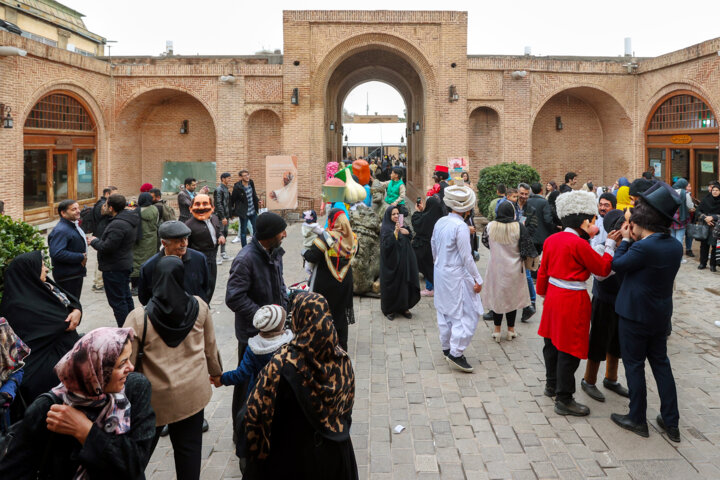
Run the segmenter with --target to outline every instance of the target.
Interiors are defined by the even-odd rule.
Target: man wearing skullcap
[[[465,349],[469,346],[478,323],[479,316],[484,313],[480,296],[483,281],[474,261],[470,245],[470,231],[465,219],[474,207],[476,197],[471,188],[466,186],[448,186],[444,191],[443,200],[450,213],[438,220],[434,227],[431,242],[434,264],[434,304],[436,308],[441,347],[447,361],[452,367],[465,372],[472,372],[473,368],[467,361],[464,355]]]

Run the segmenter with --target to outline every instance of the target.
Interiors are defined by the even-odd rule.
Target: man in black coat
[[[138,299],[142,305],[146,305],[152,296],[153,274],[158,261],[166,255],[174,255],[180,257],[184,264],[184,287],[187,293],[202,298],[205,302],[209,302],[209,272],[204,254],[188,247],[188,239],[192,230],[178,220],[164,222],[159,229],[162,246],[159,252],[146,261],[141,267],[138,285]]]
[[[241,170],[239,173],[241,180],[234,184],[230,201],[232,214],[239,217],[240,221],[240,230],[239,235],[231,242],[236,243],[240,242],[244,248],[247,243],[247,228],[248,220],[251,224],[255,233],[257,215],[259,210],[262,206],[256,192],[253,180],[250,179],[250,175],[248,170]]]
[[[83,279],[86,275],[87,249],[87,240],[85,235],[78,225],[78,221],[80,217],[80,206],[75,200],[69,199],[59,203],[58,212],[61,218],[48,237],[49,251],[53,267],[53,280],[61,287],[79,300],[82,292]]]
[[[204,194],[197,194],[194,199],[191,207],[192,217],[184,223],[190,228],[189,247],[200,252],[206,257],[206,263],[209,271],[208,302],[212,299],[216,283],[218,259],[217,256],[217,246],[225,244],[225,238],[222,231],[222,226],[216,215],[213,215],[213,207],[209,196]],[[220,258],[219,262],[221,265],[222,261]]]
[[[517,188],[518,192],[518,199],[517,203],[521,217],[521,221],[525,226],[532,239],[538,227],[539,222],[536,211],[528,202],[530,195],[530,186],[525,183],[520,183]],[[530,272],[527,268],[526,273],[527,284],[530,296],[531,304],[523,309],[521,321],[526,322],[529,318],[533,316],[536,311],[535,303],[536,299],[536,292]]]
[[[135,211],[127,210],[125,197],[119,194],[114,194],[109,196],[103,208],[112,216],[100,239],[94,236],[88,237],[88,244],[97,250],[99,268],[103,273],[103,280],[106,296],[113,311],[118,326],[122,327],[129,312],[135,309],[129,286],[129,279],[133,266],[133,246],[137,237],[137,230],[140,218]]]
[[[226,304],[235,314],[235,330],[238,343],[238,365],[242,359],[250,337],[256,335],[259,331],[253,327],[253,317],[260,307],[271,304],[278,304],[287,310],[288,302],[283,275],[283,267],[282,258],[284,251],[281,247],[282,240],[286,237],[286,223],[278,214],[267,212],[259,216],[256,223],[257,227],[252,241],[235,258],[230,269],[225,300]],[[246,396],[247,383],[235,386],[233,394],[232,411],[233,425],[236,426],[236,417]]]
[[[537,225],[532,236],[533,242],[538,253],[541,253],[545,239],[555,231],[552,215],[552,210],[547,200],[541,195],[542,187],[540,183],[536,182],[531,185],[532,193],[527,200],[527,204],[533,208],[535,212],[535,216],[537,220]]]
[[[232,213],[230,207],[230,193],[228,187],[231,181],[231,174],[227,172],[221,174],[221,182],[214,191],[215,209],[215,213],[222,224],[222,232],[224,237],[227,238],[228,232],[228,225],[232,216]],[[226,252],[226,245],[224,242],[221,246],[221,259],[218,264],[221,264],[222,259],[228,259],[229,258]]]
[[[107,214],[103,214],[103,207],[110,195],[117,193],[118,189],[114,186],[109,186],[103,189],[103,195],[96,202],[93,207],[93,235],[96,237],[101,238],[105,228],[111,217]],[[102,272],[99,270],[99,266],[96,262],[92,290],[98,292],[103,290]]]

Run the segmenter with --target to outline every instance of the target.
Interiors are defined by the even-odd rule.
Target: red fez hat
[[[437,165],[435,167],[435,172],[438,172],[449,173],[449,170],[447,166]]]

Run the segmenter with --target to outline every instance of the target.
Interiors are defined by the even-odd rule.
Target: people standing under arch
[[[196,195],[197,181],[195,178],[189,177],[184,180],[184,185],[181,189],[177,197],[178,206],[180,211],[178,219],[183,223],[191,217],[190,209],[193,199]]]
[[[236,243],[240,242],[243,248],[247,245],[248,222],[250,223],[254,234],[256,230],[256,221],[258,217],[258,212],[262,205],[257,195],[254,183],[248,170],[242,170],[239,172],[240,180],[234,184],[230,200],[231,210],[234,216],[239,217],[240,223],[239,233],[231,243]]]
[[[87,251],[87,240],[85,232],[79,227],[80,211],[79,205],[75,200],[69,199],[59,203],[57,209],[60,218],[58,224],[53,228],[48,237],[49,252],[53,267],[53,279],[59,286],[79,300],[82,292],[83,279],[86,275]]]
[[[224,244],[226,240],[223,234],[222,226],[217,216],[213,215],[214,208],[209,195],[203,194],[197,194],[193,200],[191,208],[192,217],[184,223],[192,230],[189,239],[189,247],[200,252],[205,256],[209,272],[208,293],[208,302],[212,300],[215,288],[217,277],[217,254],[218,246]]]
[[[228,188],[231,181],[231,173],[227,172],[221,174],[220,182],[214,192],[215,208],[215,213],[222,225],[222,234],[227,240],[228,232],[228,226],[232,216],[230,205],[230,193]],[[229,258],[226,252],[226,242],[220,245],[220,256],[218,256],[216,263],[221,266],[223,260]]]
[[[703,199],[697,209],[697,220],[709,226],[710,232],[706,240],[700,240],[700,255],[699,259],[700,263],[698,267],[701,270],[706,268],[709,255],[710,271],[715,273],[717,266],[716,250],[717,240],[713,235],[713,230],[715,226],[720,220],[720,182],[715,181],[710,184],[709,192]]]

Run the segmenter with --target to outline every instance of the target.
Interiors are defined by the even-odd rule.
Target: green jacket
[[[133,270],[130,277],[139,277],[142,264],[155,254],[158,250],[158,228],[160,223],[159,210],[152,204],[151,206],[143,207],[140,215],[142,223],[142,236],[141,240],[133,245]]]

